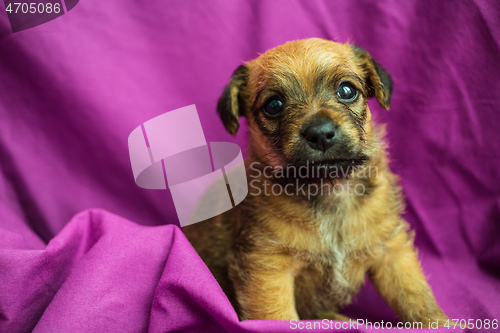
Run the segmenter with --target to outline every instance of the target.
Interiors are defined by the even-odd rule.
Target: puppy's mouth
[[[369,159],[368,157],[362,155],[351,158],[334,158],[312,159],[296,161],[291,161],[284,167],[280,171],[275,174],[274,181],[281,183],[295,183],[308,184],[331,183],[349,179],[358,167],[365,165]]]
[[[367,157],[359,156],[361,157],[345,158],[335,158],[315,159],[311,159],[304,162],[299,162],[298,165],[308,165],[320,167],[329,168],[353,166],[357,166],[365,164],[368,159]]]
[[[314,178],[323,179],[328,179],[347,178],[351,175],[353,170],[357,167],[363,165],[367,162],[368,158],[363,156],[352,158],[338,158],[314,159],[308,160],[301,162],[295,164],[296,167],[304,167],[308,168],[312,172],[314,172]]]

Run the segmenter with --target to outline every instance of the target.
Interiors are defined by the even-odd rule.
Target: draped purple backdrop
[[[383,111],[373,102],[370,107],[380,122],[387,124],[392,169],[400,175],[407,202],[406,218],[416,231],[416,243],[424,269],[440,305],[451,318],[500,320],[500,4],[495,1],[283,1],[177,1],[83,0],[70,12],[41,26],[12,34],[2,3],[0,14],[0,332],[140,332],[201,331],[289,332],[289,323],[276,321],[240,321],[212,276],[176,226],[177,218],[169,191],[142,190],[134,184],[127,149],[127,136],[136,126],[160,114],[186,105],[197,104],[207,141],[233,141],[245,147],[246,131],[244,126],[235,139],[226,134],[215,112],[216,101],[232,72],[240,63],[288,40],[317,37],[358,44],[370,52],[393,76],[395,87],[390,112]],[[342,312],[352,317],[378,321],[398,321],[369,283],[351,306]]]

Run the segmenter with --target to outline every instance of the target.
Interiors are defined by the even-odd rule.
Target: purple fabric
[[[215,112],[216,101],[233,70],[244,61],[288,40],[319,36],[342,42],[349,41],[365,48],[392,74],[395,84],[391,110],[387,113],[371,102],[371,109],[380,122],[387,123],[392,169],[400,175],[407,202],[406,218],[413,226],[423,268],[441,306],[451,318],[500,319],[500,120],[500,4],[495,1],[224,1],[171,1],[81,0],[71,12],[40,26],[13,34],[1,3],[0,8],[0,332],[108,332],[229,331],[252,332],[289,332],[289,322],[267,321],[239,321],[217,283],[176,226],[162,224],[178,224],[169,191],[142,190],[134,184],[127,148],[127,135],[141,123],[167,111],[195,103],[208,141],[233,141],[245,147],[246,133],[244,125],[234,140],[225,132]],[[354,303],[342,312],[352,317],[397,322],[393,313],[368,283]],[[96,206],[124,217],[98,210],[86,211],[71,219],[76,213]]]

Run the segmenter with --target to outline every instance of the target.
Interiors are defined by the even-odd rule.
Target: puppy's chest
[[[353,224],[358,223],[352,219],[346,219],[342,216],[334,215],[324,215],[326,216],[315,217],[306,221],[306,227],[303,225],[290,226],[288,231],[282,240],[291,250],[304,257],[304,259],[310,261],[333,262],[342,262],[347,258],[355,254],[360,252],[367,242],[365,238],[367,235],[362,233],[358,228],[353,228]]]
[[[299,267],[305,272],[309,267],[337,288],[344,288],[349,289],[364,281],[365,265],[370,261],[376,247],[372,245],[378,243],[370,230],[369,225],[362,210],[356,209],[340,200],[323,205],[323,209],[308,207],[300,207],[288,206],[279,217],[266,217],[265,222],[266,228],[270,233],[268,235],[273,246],[281,246],[289,254],[295,257]]]
[[[346,269],[349,262],[352,259],[355,249],[343,239],[344,235],[336,228],[324,228],[320,226],[317,228],[316,235],[314,235],[308,245],[308,248],[304,248],[302,254],[307,262],[322,265],[326,268],[331,267],[337,276],[347,274]]]
[[[370,242],[368,233],[357,232],[358,228],[353,228],[353,224],[358,222],[351,219],[342,219],[343,216],[329,214],[310,221],[307,225],[313,225],[306,231],[300,232],[300,237],[293,242],[288,244],[290,251],[296,255],[297,259],[304,263],[304,272],[307,272],[307,268],[313,267],[316,271],[329,286],[341,294],[346,296],[351,295],[357,291],[364,280],[366,265],[371,259],[376,251],[375,247],[369,246]]]

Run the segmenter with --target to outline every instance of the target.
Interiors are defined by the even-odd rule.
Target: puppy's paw
[[[323,311],[319,313],[318,312],[317,319],[339,320],[337,321],[349,321],[352,319],[348,317],[341,314],[330,311]]]
[[[436,329],[439,327],[445,327],[449,328],[458,327],[462,327],[453,321],[453,320],[446,316],[437,316],[427,319],[428,320],[423,320],[421,321],[423,328],[427,328]]]

